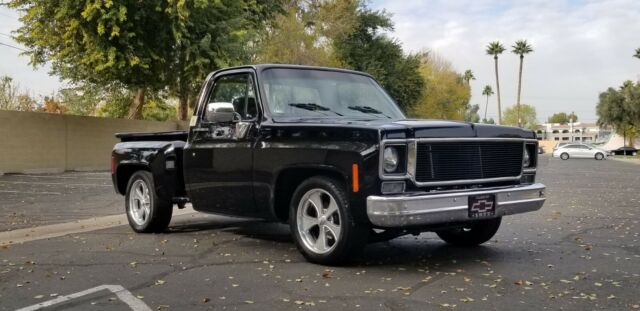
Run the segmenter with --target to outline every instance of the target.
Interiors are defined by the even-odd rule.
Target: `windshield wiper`
[[[343,115],[330,109],[330,108],[314,103],[289,103],[289,107],[290,106],[311,111],[319,111],[317,112],[328,111],[334,113],[339,116],[343,116]]]
[[[392,119],[391,118],[380,111],[372,107],[368,106],[348,106],[348,110],[349,109],[365,113],[370,114],[372,114],[381,115],[390,119]]]

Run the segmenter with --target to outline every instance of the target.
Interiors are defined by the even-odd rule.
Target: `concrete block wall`
[[[170,131],[184,129],[188,126],[188,122],[171,121],[165,122],[119,119],[65,115],[31,112],[8,111],[0,110],[0,173],[49,173],[73,170],[110,170],[110,154],[114,144],[118,141],[113,134],[120,132],[141,132]]]

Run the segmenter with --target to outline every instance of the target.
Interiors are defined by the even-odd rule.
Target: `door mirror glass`
[[[215,123],[230,123],[239,120],[239,116],[235,111],[233,103],[227,102],[213,102],[207,104],[205,114],[205,118],[208,122]]]
[[[220,77],[215,81],[213,89],[208,97],[206,109],[203,118],[207,121],[215,124],[254,120],[257,118],[258,111],[255,90],[253,80],[251,75],[247,73],[233,74]]]

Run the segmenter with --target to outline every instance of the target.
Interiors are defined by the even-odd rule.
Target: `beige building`
[[[580,142],[593,143],[605,141],[611,133],[611,129],[602,128],[594,123],[586,123],[576,122],[568,124],[550,123],[545,123],[538,126],[536,133],[539,140],[545,140],[565,142]]]

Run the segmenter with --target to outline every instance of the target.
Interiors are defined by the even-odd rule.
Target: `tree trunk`
[[[196,108],[196,102],[198,98],[198,94],[197,93],[193,93],[189,95],[188,100],[188,104],[190,109],[195,110]]]
[[[523,55],[520,55],[519,74],[518,88],[517,99],[517,113],[518,123],[518,127],[522,127],[521,117],[520,110],[521,87],[522,78],[523,60]]]
[[[187,120],[188,110],[188,94],[181,94],[179,98],[179,104],[177,114],[178,119],[183,121]]]
[[[134,96],[132,104],[131,104],[127,118],[130,119],[141,119],[142,117],[142,109],[144,105],[145,89],[143,88],[138,88]]]
[[[484,120],[486,123],[487,119],[487,115],[488,103],[489,97],[487,94],[486,99],[486,103],[485,107]]]
[[[502,124],[501,104],[500,88],[499,83],[498,64],[498,59],[497,55],[494,56],[495,64],[496,86],[497,90],[498,108],[498,124]]]

